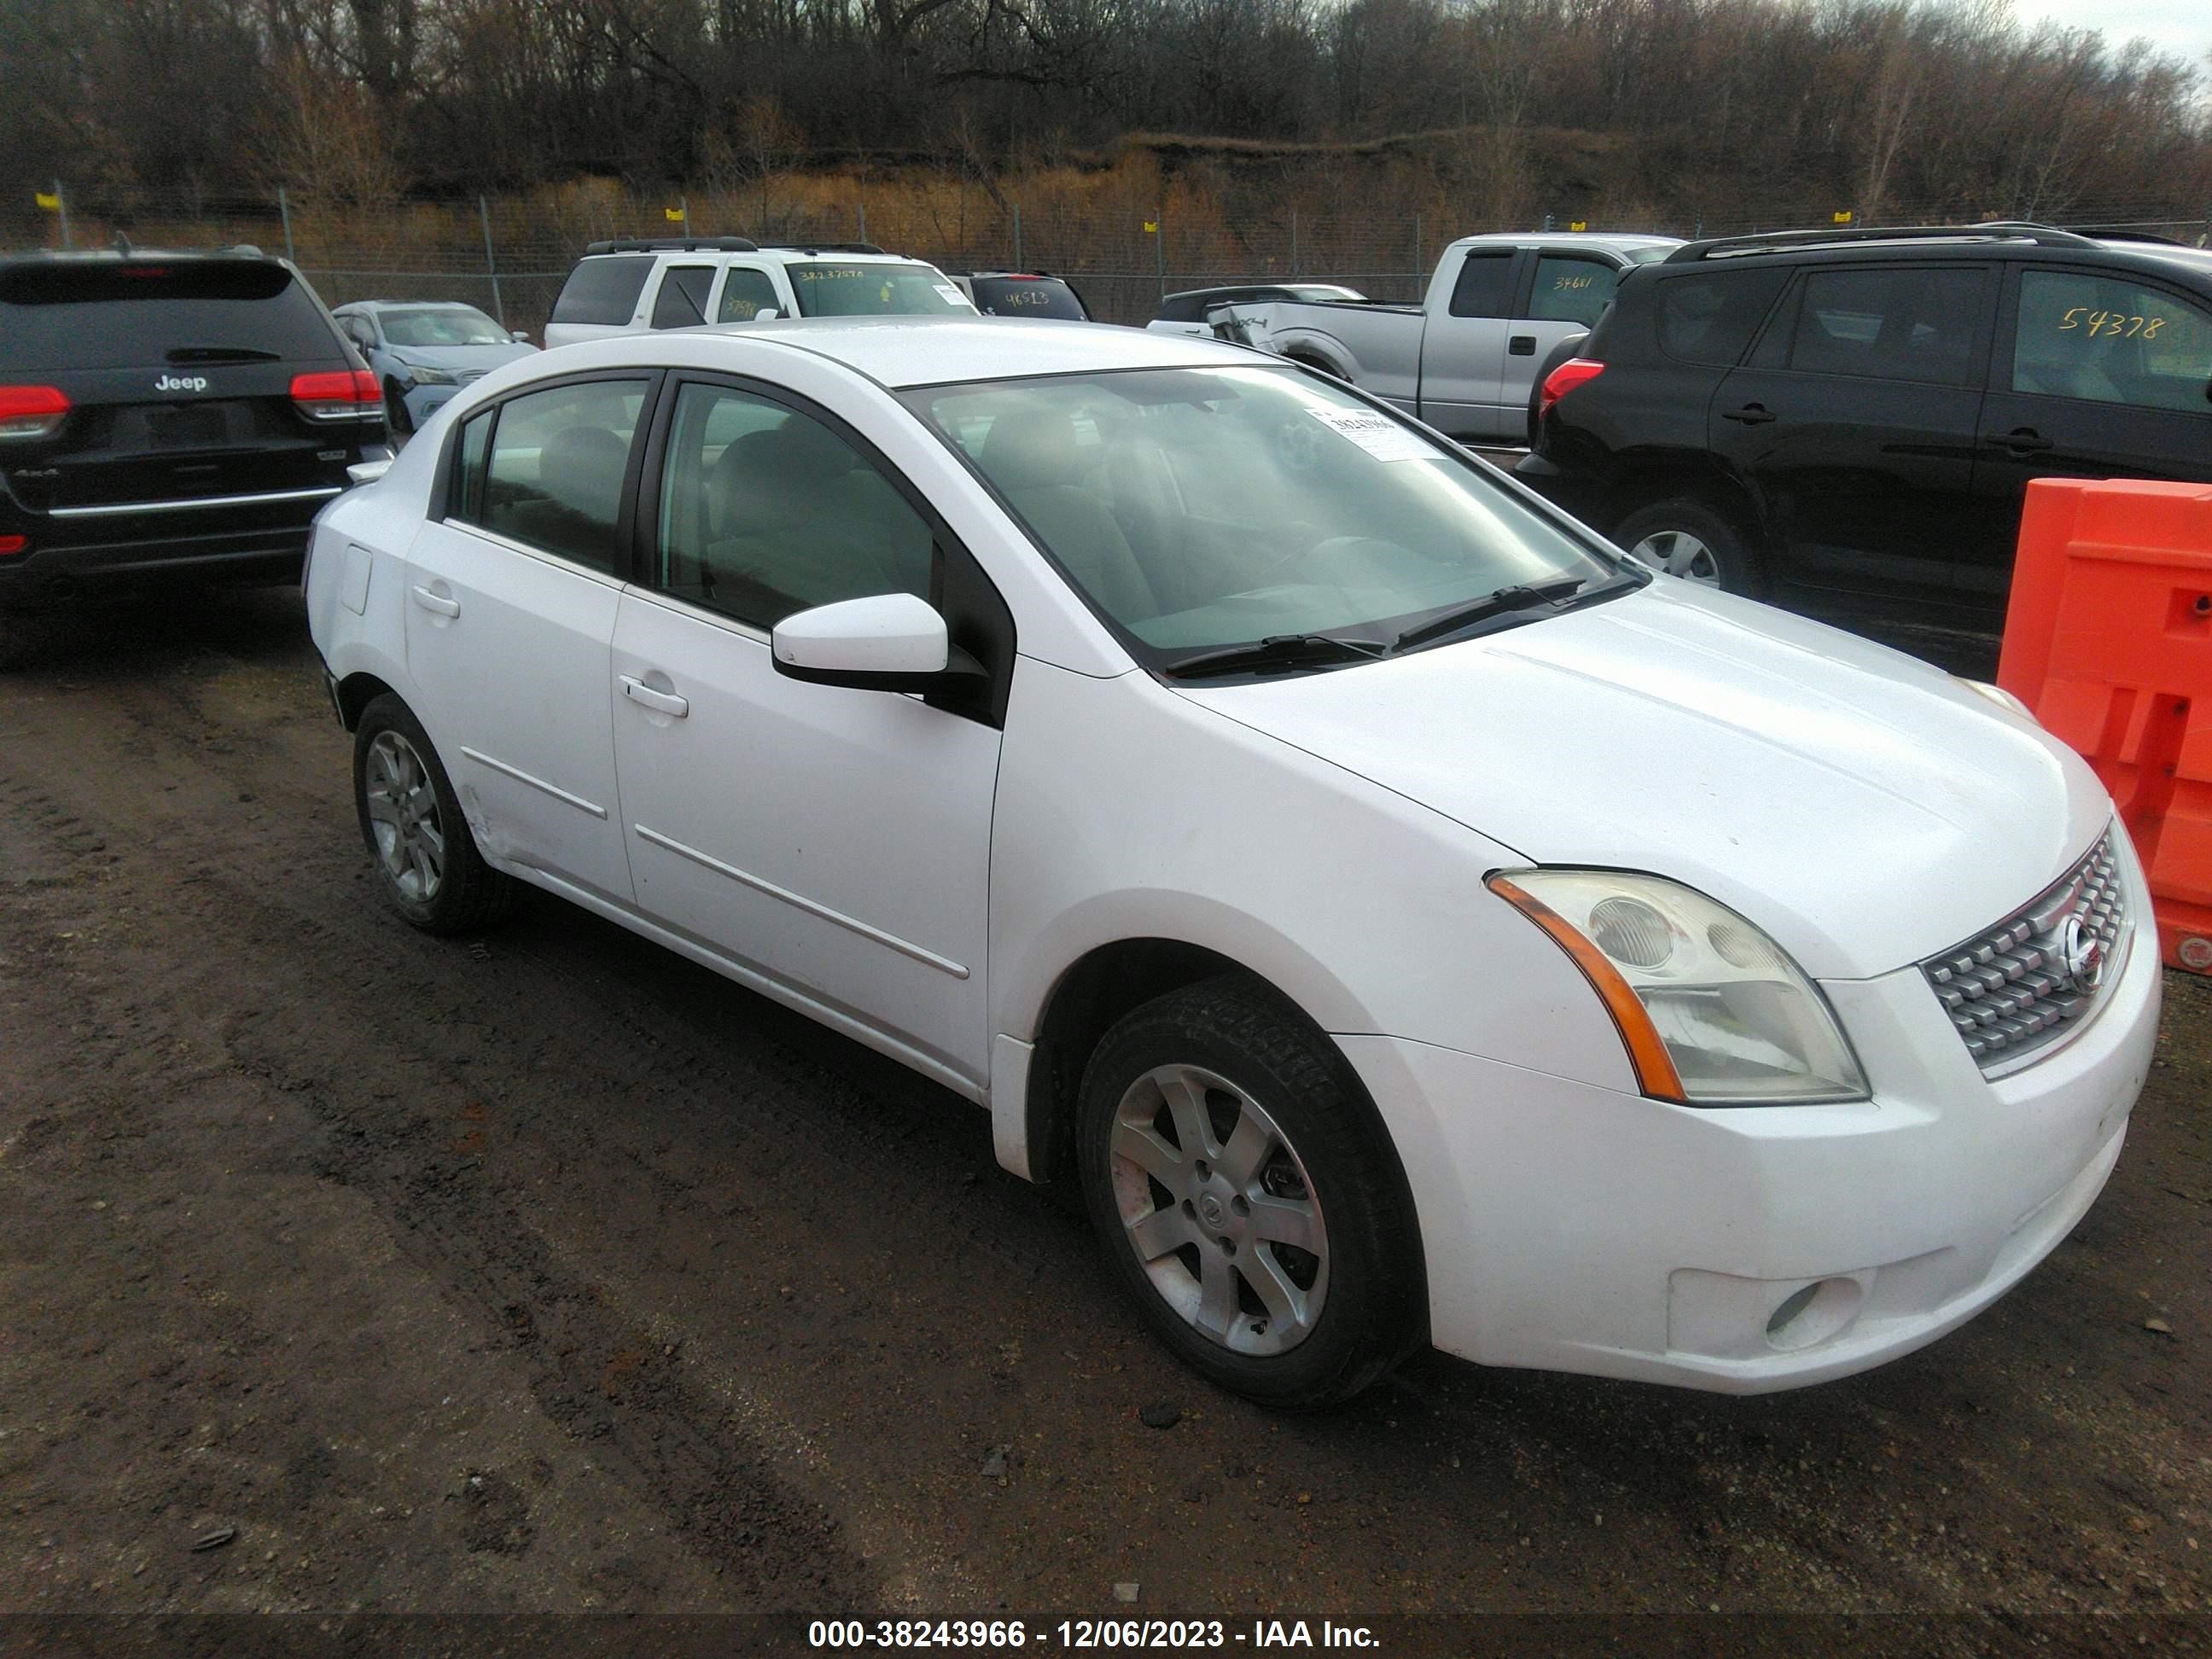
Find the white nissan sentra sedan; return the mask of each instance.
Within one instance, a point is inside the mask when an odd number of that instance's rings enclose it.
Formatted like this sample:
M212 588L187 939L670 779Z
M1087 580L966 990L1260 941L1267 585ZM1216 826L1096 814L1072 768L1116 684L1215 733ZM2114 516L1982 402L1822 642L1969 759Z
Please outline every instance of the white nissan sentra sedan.
M2104 789L2009 697L1819 625L1649 572L1480 463L1343 385L1225 344L1084 325L883 319L642 335L570 347L497 370L454 398L380 480L332 503L314 534L307 604L354 757L359 822L390 902L432 933L475 932L523 882L614 921L905 1063L989 1110L999 1160L1021 1176L1078 1182L1115 1274L1162 1341L1221 1386L1287 1407L1342 1399L1425 1341L1477 1361L1756 1392L1855 1373L1949 1332L2027 1273L2085 1213L2112 1169L2154 1048L2160 988L2143 875Z

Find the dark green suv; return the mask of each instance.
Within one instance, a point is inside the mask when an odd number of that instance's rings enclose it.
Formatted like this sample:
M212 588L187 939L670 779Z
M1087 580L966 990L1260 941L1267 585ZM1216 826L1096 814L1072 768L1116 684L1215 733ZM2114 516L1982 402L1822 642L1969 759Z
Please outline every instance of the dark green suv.
M1626 276L1611 308L1570 359L1547 374L1521 478L1653 565L1694 580L1842 617L1993 632L2002 629L2026 483L2042 476L2212 480L2212 252L2147 238L2091 237L2041 226L2004 223L1959 228L1803 233L1694 242Z

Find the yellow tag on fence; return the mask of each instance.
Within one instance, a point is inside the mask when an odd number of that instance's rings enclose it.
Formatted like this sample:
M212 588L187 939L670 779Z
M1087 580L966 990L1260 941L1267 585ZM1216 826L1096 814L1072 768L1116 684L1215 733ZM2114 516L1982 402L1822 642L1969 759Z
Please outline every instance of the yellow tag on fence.
M1845 210L1834 211L1832 216L1832 222L1836 225L1844 226L1850 225L1854 222L1855 215L1854 210Z
M1146 221L1143 224L1143 229L1147 234L1157 234L1158 228L1157 221Z
M670 222L683 222L686 217L685 210L679 208L664 208L665 217Z
M1586 232L1589 228L1587 220L1571 220L1568 228L1571 232L1578 233Z
M35 192L34 198L37 207L44 210L58 211L61 204L59 193Z

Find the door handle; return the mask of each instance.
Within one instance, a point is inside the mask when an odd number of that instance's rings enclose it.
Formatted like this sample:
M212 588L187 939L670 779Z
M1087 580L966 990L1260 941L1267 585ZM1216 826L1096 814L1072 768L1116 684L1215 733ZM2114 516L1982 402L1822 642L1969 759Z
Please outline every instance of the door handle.
M1534 336L1518 335L1510 337L1508 346L1509 355L1518 356L1530 356L1534 355L1536 343Z
M411 589L415 602L422 608L438 615L448 617L457 617L460 613L461 607L458 601L449 597L438 593L428 587L417 585Z
M689 716L689 701L679 696L653 689L635 678L626 675L618 677L624 696L647 708L678 719Z
M1992 434L1987 441L2017 459L2049 451L2055 447L2054 441L2045 438L2031 428L2022 427L2001 435Z
M1749 426L1771 422L1778 417L1759 404L1753 402L1736 410L1723 412L1723 418Z

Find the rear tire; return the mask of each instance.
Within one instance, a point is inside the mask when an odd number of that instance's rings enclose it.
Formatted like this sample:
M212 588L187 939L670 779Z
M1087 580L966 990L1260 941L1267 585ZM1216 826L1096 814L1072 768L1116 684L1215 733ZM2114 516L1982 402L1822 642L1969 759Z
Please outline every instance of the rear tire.
M1632 514L1615 528L1611 539L1641 563L1697 584L1747 597L1761 597L1765 591L1764 573L1747 537L1729 520L1699 501L1681 497L1664 501Z
M1378 1379L1426 1340L1425 1293L1418 1232L1395 1152L1344 1057L1262 986L1227 976L1177 991L1134 1010L1106 1033L1086 1066L1079 1098L1078 1163L1084 1198L1114 1273L1156 1336L1188 1366L1222 1388L1276 1407L1311 1410L1350 1398Z
M407 921L427 933L443 935L479 931L510 907L514 888L513 881L483 860L447 774L424 729L399 696L386 692L368 702L356 732L354 775L357 816L384 896Z

